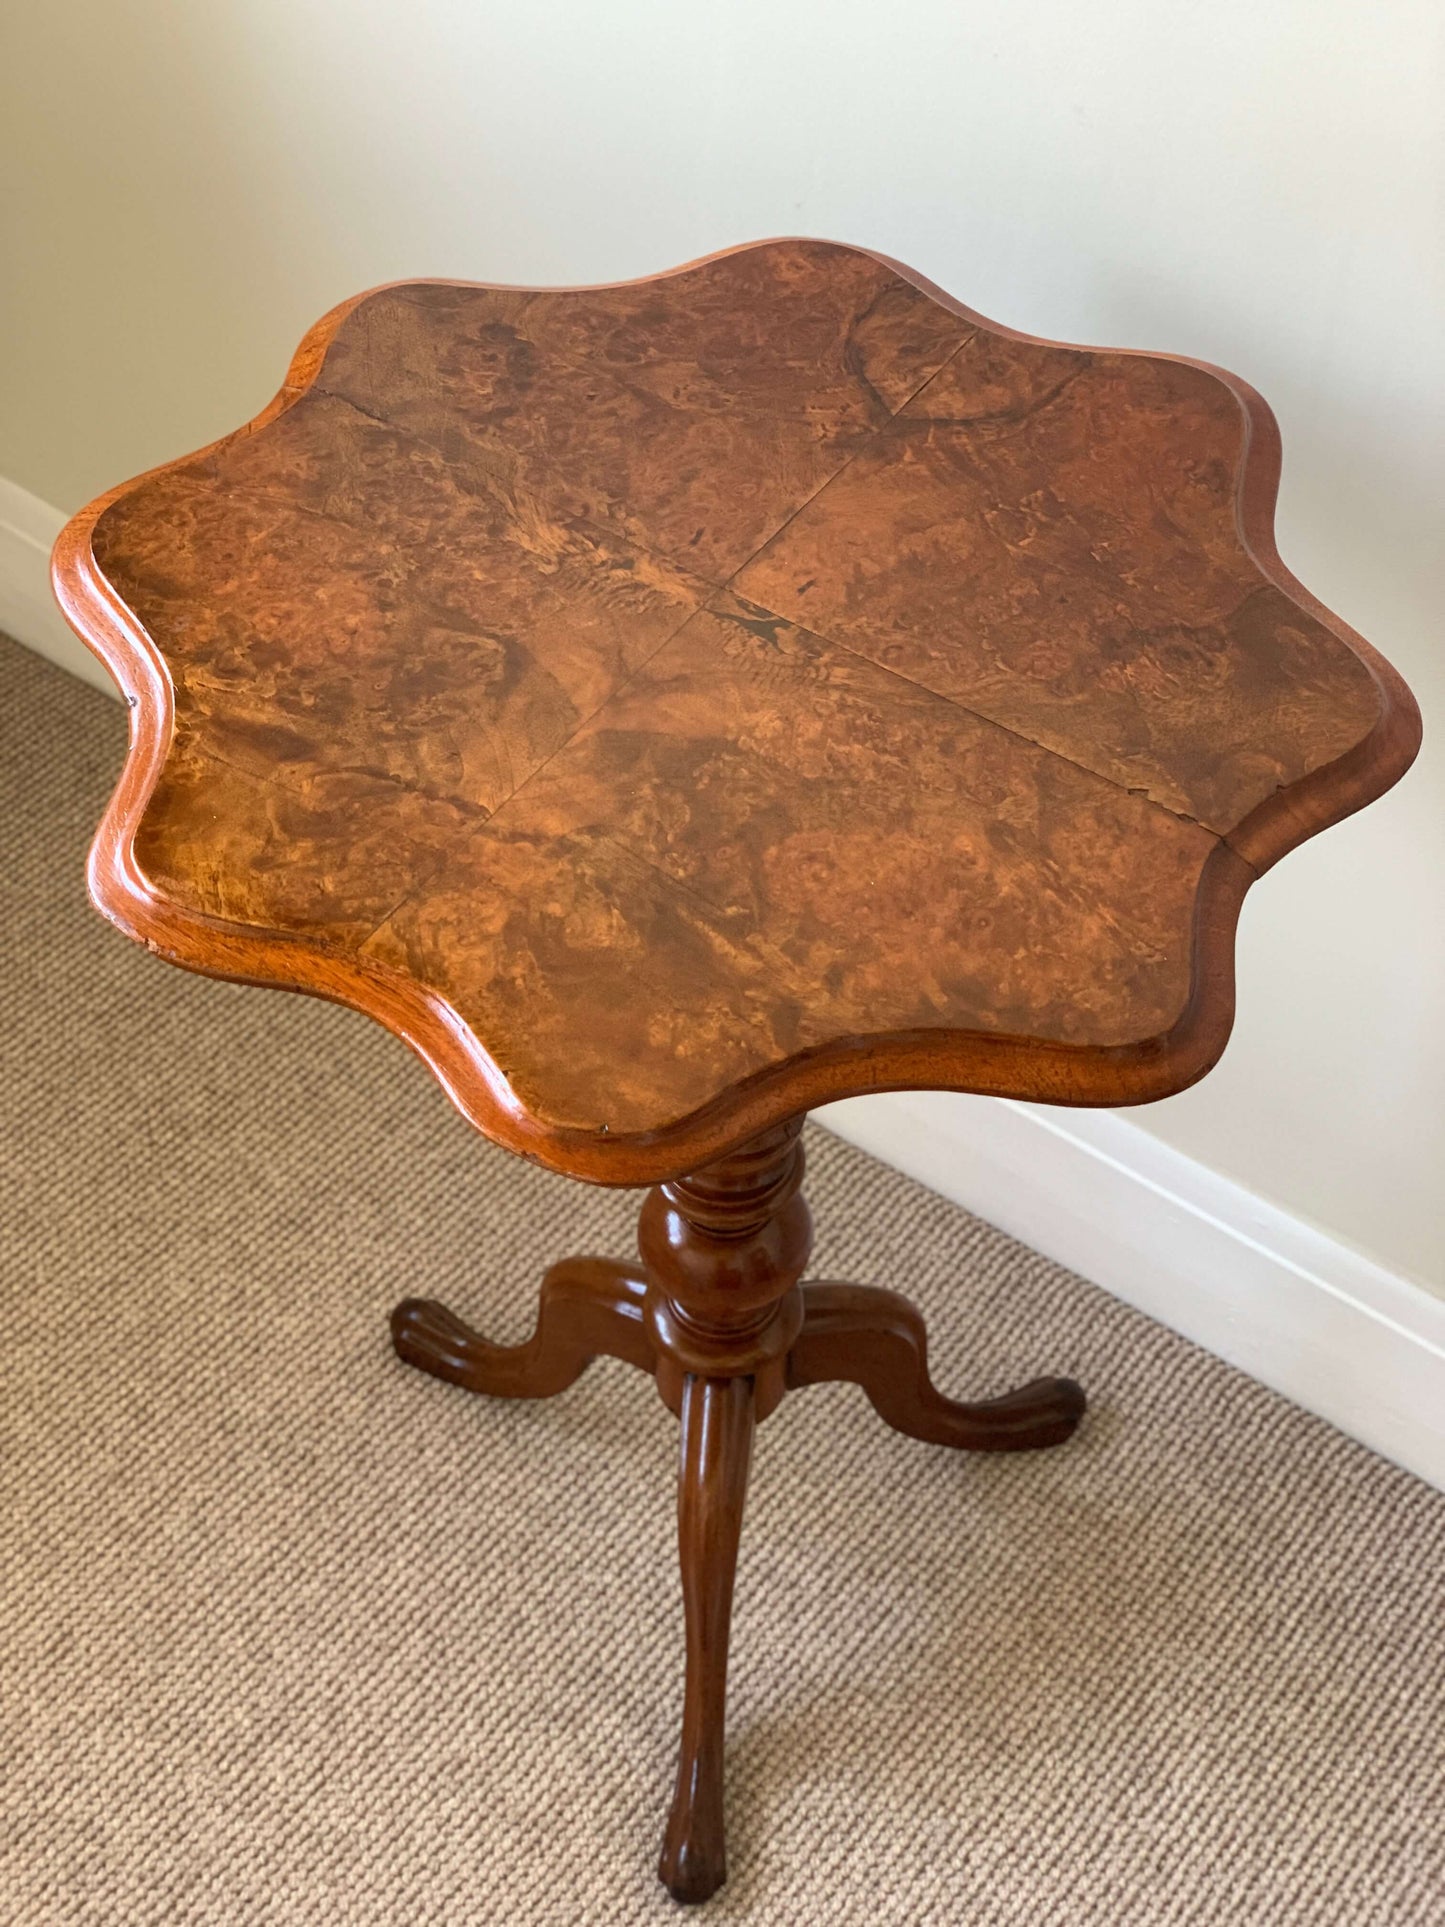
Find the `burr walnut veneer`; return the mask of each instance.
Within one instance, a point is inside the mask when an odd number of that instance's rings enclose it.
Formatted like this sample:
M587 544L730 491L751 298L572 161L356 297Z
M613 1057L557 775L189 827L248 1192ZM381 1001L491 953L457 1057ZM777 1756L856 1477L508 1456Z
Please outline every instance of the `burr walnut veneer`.
M978 1406L946 1400L929 1385L918 1315L891 1291L801 1282L810 1246L797 1131L810 1105L885 1087L944 1087L1071 1104L1135 1103L1178 1090L1210 1068L1231 1027L1233 930L1245 890L1283 853L1387 789L1415 753L1419 717L1397 674L1284 570L1271 536L1279 441L1265 404L1232 375L1180 358L1066 347L1004 330L872 252L795 239L740 249L640 283L560 291L421 281L380 288L336 307L306 338L275 401L242 430L110 493L73 520L56 549L59 599L132 705L132 751L92 853L91 891L125 932L186 967L346 1001L406 1038L482 1132L575 1178L650 1186L635 1261L567 1260L547 1274L535 1339L500 1351L426 1299L399 1307L392 1331L402 1357L472 1389L525 1398L559 1391L600 1351L646 1369L681 1422L680 1528L688 1655L682 1753L661 1873L679 1899L704 1899L723 1879L721 1736L729 1606L752 1432L787 1389L830 1377L857 1380L889 1423L934 1443L1007 1450L1063 1440L1084 1409L1077 1386L1051 1379Z

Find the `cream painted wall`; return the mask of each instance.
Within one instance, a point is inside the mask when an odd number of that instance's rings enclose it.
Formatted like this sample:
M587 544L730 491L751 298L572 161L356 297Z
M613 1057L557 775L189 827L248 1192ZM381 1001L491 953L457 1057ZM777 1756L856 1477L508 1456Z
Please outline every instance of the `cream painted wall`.
M1445 1293L1445 763L1429 736L1445 705L1441 644L1445 427L1445 13L1435 0L1018 1L1003 9L942 0L610 0L536 0L500 8L483 0L213 0L190 8L153 0L11 0L0 67L5 283L0 338L0 473L61 507L229 428L269 397L304 326L342 294L392 276L438 274L538 283L635 276L747 237L796 230L871 244L902 257L994 317L1050 336L1184 351L1232 366L1264 390L1281 418L1286 450L1280 549L1299 574L1403 667L1427 714L1427 752L1393 797L1285 862L1246 906L1238 1032L1222 1066L1196 1091L1134 1115L1167 1142Z

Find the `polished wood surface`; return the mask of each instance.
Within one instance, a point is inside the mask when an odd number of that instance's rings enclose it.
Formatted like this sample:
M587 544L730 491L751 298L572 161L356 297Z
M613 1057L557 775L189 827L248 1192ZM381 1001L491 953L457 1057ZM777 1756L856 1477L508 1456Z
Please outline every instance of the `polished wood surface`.
M1085 1410L1085 1393L1070 1379L1042 1379L993 1399L972 1403L944 1397L930 1382L922 1317L906 1299L888 1289L840 1283L799 1283L813 1243L811 1219L802 1191L801 1121L792 1119L697 1173L654 1188L643 1201L639 1227L640 1268L605 1259L577 1258L553 1266L543 1280L536 1331L524 1345L498 1348L434 1301L408 1300L392 1315L393 1344L404 1361L468 1390L512 1398L541 1397L566 1389L596 1355L618 1356L648 1371L680 1424L678 1523L686 1641L686 1674L677 1771L659 1866L661 1880L681 1902L706 1901L726 1879L723 1749L731 1608L753 1433L790 1389L832 1380L858 1383L891 1428L928 1443L979 1451L1022 1451L1061 1444L1074 1432Z
M709 1899L726 1878L723 1743L732 1599L756 1412L751 1378L687 1376L683 1387L678 1495L679 1549L682 1578L687 1659L682 1724L675 1788L659 1861L659 1877L676 1899L691 1904Z
M730 1616L753 1433L789 1391L829 1379L856 1383L891 1427L935 1445L1008 1452L1062 1443L1085 1411L1081 1388L1056 1377L975 1404L933 1387L919 1313L890 1290L804 1281L812 1240L799 1131L810 1105L880 1087L952 1087L1067 1103L1132 1103L1180 1089L1214 1062L1232 1023L1234 926L1245 891L1283 852L1384 791L1415 755L1419 716L1398 675L1287 573L1270 529L1280 452L1269 410L1237 379L1186 360L1048 344L992 325L897 264L865 251L794 239L740 249L637 284L550 292L430 281L377 289L337 308L307 336L274 403L237 434L107 495L69 523L56 549L55 584L70 621L111 667L133 710L131 754L91 856L91 892L120 927L178 964L349 1002L410 1042L477 1126L508 1147L584 1179L645 1184L636 1264L569 1258L546 1273L533 1338L497 1347L434 1300L408 1299L391 1319L397 1355L463 1389L518 1399L561 1393L600 1354L645 1371L680 1424L678 1520L687 1656L677 1777L658 1870L678 1900L705 1901L726 1878L723 1754Z
M274 404L239 434L108 496L73 521L57 548L56 585L71 621L111 666L134 705L132 756L92 857L92 891L125 930L190 968L307 989L363 1008L419 1049L470 1118L500 1142L575 1175L626 1184L694 1168L810 1105L868 1089L934 1085L1070 1103L1138 1102L1183 1087L1215 1060L1233 1018L1233 927L1245 890L1284 851L1389 787L1414 756L1419 717L1395 672L1287 574L1270 532L1279 450L1269 411L1244 383L1186 360L1045 344L995 326L881 256L818 241L747 247L638 284L558 292L410 282L346 302L310 334Z
M391 1316L393 1346L402 1360L469 1390L513 1398L550 1397L568 1388L598 1355L615 1356L651 1372L655 1370L655 1347L643 1321L647 1282L637 1269L604 1258L575 1258L552 1265L542 1282L534 1337L518 1347L500 1347L489 1343L437 1301L415 1298L401 1302Z
M1087 1405L1082 1387L1070 1380L1044 1377L987 1402L965 1402L944 1397L933 1385L928 1370L925 1324L917 1308L901 1294L878 1287L819 1282L803 1287L803 1323L786 1362L787 1389L823 1382L847 1381L859 1384L878 1413L895 1430L928 1443L979 1451L1031 1450L1065 1441L1075 1429Z

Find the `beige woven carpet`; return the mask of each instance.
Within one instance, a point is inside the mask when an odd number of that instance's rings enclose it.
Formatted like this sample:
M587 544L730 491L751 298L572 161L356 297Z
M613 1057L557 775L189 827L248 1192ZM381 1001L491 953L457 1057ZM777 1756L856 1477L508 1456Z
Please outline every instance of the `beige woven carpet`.
M636 1199L541 1175L474 1138L404 1048L348 1012L184 976L121 940L84 906L82 850L121 757L123 710L24 652L0 644L4 758L4 1275L3 1846L0 1921L35 1923L473 1924L661 1922L679 1917L652 1875L679 1714L681 1631L672 1542L673 1425L646 1380L609 1360L552 1403L488 1404L409 1372L388 1355L384 1316L405 1292L438 1294L503 1338L521 1338L542 1264L567 1250L628 1251ZM709 1917L763 1923L1419 1926L1445 1921L1445 1499L1118 1303L817 1130L810 1138L820 1274L895 1282L930 1313L940 1382L984 1394L1048 1368L1079 1375L1095 1402L1078 1440L1051 1455L972 1459L891 1436L853 1388L817 1388L791 1398L759 1434L736 1613L730 1749L731 1879Z

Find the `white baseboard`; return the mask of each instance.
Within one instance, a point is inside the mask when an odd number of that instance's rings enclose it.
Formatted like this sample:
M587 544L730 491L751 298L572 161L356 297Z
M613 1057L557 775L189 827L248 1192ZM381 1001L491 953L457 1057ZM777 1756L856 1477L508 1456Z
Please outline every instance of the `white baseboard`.
M1440 1488L1445 1490L1445 1302L1164 1144L1127 1119L1104 1112L1067 1112L952 1094L908 1093L851 1100L821 1111L818 1121L1244 1370ZM65 515L0 477L0 629L111 695L118 694L106 671L65 625L50 591L47 558Z
M56 604L49 582L49 552L67 516L7 479L0 477L0 631L113 696L118 696L117 686L101 664L70 630Z
M905 1093L849 1100L817 1112L817 1121L1228 1361L1444 1491L1445 1487L1445 1300L1182 1154L1127 1119L1104 1111L1069 1111L944 1093Z

